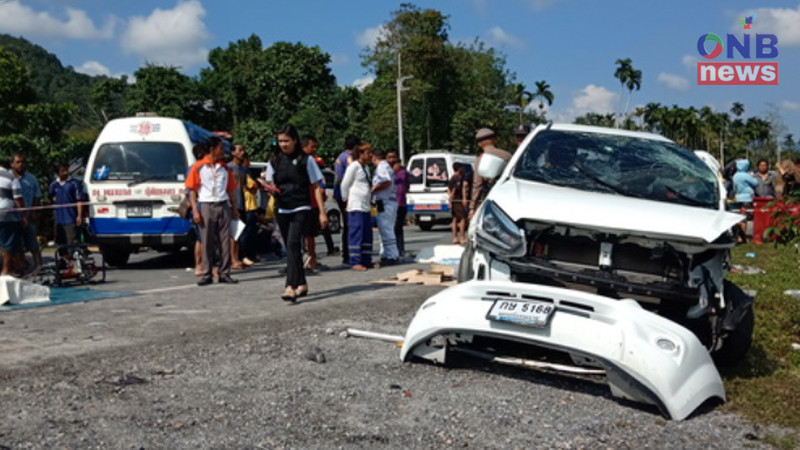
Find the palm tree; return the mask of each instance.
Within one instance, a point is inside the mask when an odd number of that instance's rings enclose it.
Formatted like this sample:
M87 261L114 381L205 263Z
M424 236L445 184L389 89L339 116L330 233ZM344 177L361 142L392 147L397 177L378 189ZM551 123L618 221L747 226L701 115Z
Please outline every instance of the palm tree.
M533 93L523 89L520 93L520 99L519 120L519 124L523 126L524 122L523 117L524 111L528 104L535 98ZM522 90L523 86L520 84L519 86Z
M790 133L785 136L783 143L783 146L785 150L790 151L794 151L794 146L795 148L796 143L793 137L793 134Z
M616 60L617 67L614 73L614 77L620 81L621 87L621 97L622 99L623 87L627 87L629 94L627 98L624 111L622 111L621 115L626 115L628 110L633 89L640 90L642 78L642 71L636 69L632 66L632 62L630 58Z
M624 96L624 84L628 81L632 68L632 61L629 57L624 59L619 59L616 61L617 67L614 73L614 77L618 79L620 83L620 98L618 107L618 110L621 110L622 100Z
M648 131L656 131L661 129L661 124L664 114L664 109L659 103L655 102L649 102L645 107L643 118L645 124Z
M551 86L544 80L535 82L536 90L533 94L532 100L539 99L539 106L540 114L543 118L544 114L543 110L545 100L550 107L554 100L554 95L550 89Z
M745 110L744 105L740 102L734 102L732 106L730 111L738 118L743 114Z

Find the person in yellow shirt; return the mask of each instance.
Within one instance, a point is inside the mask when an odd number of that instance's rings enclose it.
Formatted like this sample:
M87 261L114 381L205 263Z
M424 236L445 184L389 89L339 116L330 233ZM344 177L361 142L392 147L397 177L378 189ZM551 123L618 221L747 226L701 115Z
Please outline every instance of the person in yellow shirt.
M251 265L258 261L256 240L258 204L258 192L260 184L253 179L249 174L250 160L249 156L245 155L244 160L244 167L247 171L246 182L243 190L245 219L245 229L242 235L239 239L240 250L243 257L242 262L246 265Z

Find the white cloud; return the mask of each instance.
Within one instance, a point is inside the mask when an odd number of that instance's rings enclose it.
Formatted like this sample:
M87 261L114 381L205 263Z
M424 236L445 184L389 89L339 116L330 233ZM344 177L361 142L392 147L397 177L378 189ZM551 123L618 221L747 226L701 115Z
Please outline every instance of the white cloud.
M504 30L500 26L496 26L488 30L489 41L493 44L501 46L507 46L513 48L521 48L525 46L522 40Z
M753 10L748 10L738 14L731 29L740 33L744 31L742 26L740 20L750 14L755 14L756 16L750 32L766 33L775 34L778 39L778 49L782 46L800 46L800 5L796 9L784 8L761 8Z
M186 68L207 60L208 50L205 46L210 38L209 32L203 20L206 12L200 2L195 0L180 3L173 9L156 9L147 17L138 16L131 18L121 40L122 47L126 52L138 54L147 61L153 63L180 66Z
M80 66L75 68L75 71L84 74L92 76L96 76L101 75L106 76L110 76L110 71L108 67L99 62L95 61L88 61Z
M684 55L681 60L682 64L688 69L692 70L696 70L698 59L696 56L688 55Z
M785 109L792 110L799 110L800 108L800 103L792 101L785 100L780 103L781 107Z
M373 76L367 76L365 77L356 79L352 84L355 87L360 90L362 90L373 83L375 81L375 77Z
M385 33L385 28L383 25L379 25L379 26L371 28L366 29L357 35L356 42L359 46L363 47L367 47L371 48L375 46L379 39L383 37Z
M613 113L615 106L618 101L619 95L601 86L590 84L584 88L573 94L572 103L567 109L563 111L554 110L547 116L556 122L569 123L573 122L575 118L582 116L589 112L600 114L606 114Z
M581 90L578 94L573 97L572 108L576 113L577 116L590 112L605 114L613 112L615 103L618 101L618 94L610 91L604 87L590 84Z
M66 8L66 20L53 17L49 12L35 11L28 6L22 4L17 0L4 1L0 0L0 33L28 36L38 36L54 38L83 39L110 39L113 35L117 20L114 16L110 16L103 27L99 29L85 11L73 8Z
M689 89L689 81L684 77L678 75L661 72L657 77L657 81L670 89L683 92Z

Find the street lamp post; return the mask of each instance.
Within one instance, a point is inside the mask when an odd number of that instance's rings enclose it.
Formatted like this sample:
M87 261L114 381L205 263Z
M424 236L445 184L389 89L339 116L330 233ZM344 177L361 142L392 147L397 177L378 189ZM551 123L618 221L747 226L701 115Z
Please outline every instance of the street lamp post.
M399 51L398 54L398 77L396 81L397 97L398 134L399 154L401 161L406 164L404 148L403 127L402 100L402 91L409 89L405 87L404 88L403 83L405 80L413 78L413 76L401 76L401 59Z

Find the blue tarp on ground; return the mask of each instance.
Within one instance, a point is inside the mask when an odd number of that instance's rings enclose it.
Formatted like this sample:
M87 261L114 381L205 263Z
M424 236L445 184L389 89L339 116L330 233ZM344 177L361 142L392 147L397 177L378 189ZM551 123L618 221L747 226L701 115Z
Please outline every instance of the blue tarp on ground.
M137 295L133 292L123 292L117 291L99 290L87 288L67 287L50 287L50 294L51 301L18 305L6 305L0 306L0 312L51 306L99 300L113 298L117 298Z

